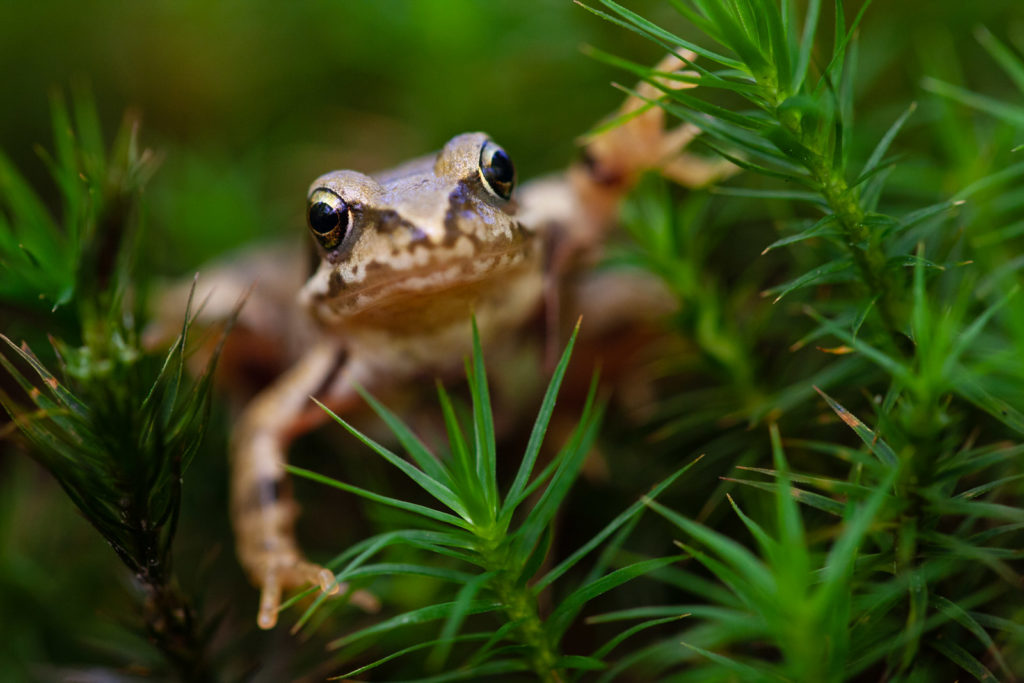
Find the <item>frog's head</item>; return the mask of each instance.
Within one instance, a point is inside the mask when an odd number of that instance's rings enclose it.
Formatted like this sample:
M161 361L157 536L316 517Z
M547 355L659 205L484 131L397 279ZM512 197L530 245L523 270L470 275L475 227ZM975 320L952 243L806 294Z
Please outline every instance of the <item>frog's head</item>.
M515 179L514 166L504 150L483 133L467 133L451 139L438 154L416 160L374 176L346 170L327 173L314 181L308 194L307 222L321 254L320 265L300 296L322 321L330 324L358 316L385 317L401 313L403 307L422 306L422 302L454 290L462 292L520 266L530 253L532 237L515 218L515 204L512 195Z

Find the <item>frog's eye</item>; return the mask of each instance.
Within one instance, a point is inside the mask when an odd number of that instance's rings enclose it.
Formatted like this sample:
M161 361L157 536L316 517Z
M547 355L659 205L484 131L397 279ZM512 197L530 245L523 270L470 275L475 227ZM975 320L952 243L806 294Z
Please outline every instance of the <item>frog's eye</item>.
M493 141L486 141L481 150L479 166L481 175L488 188L503 199L508 200L511 196L515 178L515 171L513 163L505 151Z
M324 248L328 250L336 248L342 241L349 225L349 208L345 201L335 193L325 189L314 191L310 198L307 216L309 226L316 238Z

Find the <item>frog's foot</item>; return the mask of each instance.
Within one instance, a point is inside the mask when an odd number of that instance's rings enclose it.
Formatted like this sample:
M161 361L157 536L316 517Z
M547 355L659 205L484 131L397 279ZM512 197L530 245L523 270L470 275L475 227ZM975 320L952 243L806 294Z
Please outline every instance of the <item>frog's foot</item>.
M322 566L306 561L295 553L287 553L266 560L254 576L258 584L262 585L257 622L261 629L270 629L276 625L282 594L285 589L305 587L310 584L317 584L323 593L329 595L339 594L346 595L353 604L368 612L376 612L381 607L378 600L370 591L358 590L349 593L348 584L337 582L333 573Z
M735 166L726 162L709 160L683 152L700 132L699 128L688 122L673 128L666 128L665 110L653 103L663 96L665 90L682 90L696 87L696 83L667 76L655 77L657 85L646 81L639 83L617 111L614 116L634 116L618 126L585 140L585 161L593 181L606 187L628 189L634 185L640 174L650 170L657 170L667 177L688 187L702 186L735 172ZM655 66L655 71L674 76L698 76L697 72L684 70L697 56L691 52L683 50L679 55L670 54Z

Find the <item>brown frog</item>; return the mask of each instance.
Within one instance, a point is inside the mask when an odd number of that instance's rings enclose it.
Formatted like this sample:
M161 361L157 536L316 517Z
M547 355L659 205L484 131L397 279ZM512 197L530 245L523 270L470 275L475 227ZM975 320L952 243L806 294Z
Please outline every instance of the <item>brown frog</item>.
M305 560L293 537L297 507L288 492L284 467L290 440L322 421L325 414L309 397L341 412L358 403L357 384L374 393L427 374L444 374L459 366L471 348L470 319L474 315L484 343L524 324L546 302L549 322L558 317L558 279L593 257L616 216L618 203L642 172L653 169L693 187L723 174L724 166L680 153L697 132L691 125L665 131L663 111L647 102L661 92L644 83L618 112L636 114L623 125L585 142L584 160L560 175L538 179L517 188L515 167L507 152L484 133L467 133L452 138L441 151L372 176L349 170L327 173L311 183L306 217L320 257L318 268L299 293L299 303L315 321L315 331L299 360L248 404L234 428L231 441L231 511L240 562L261 592L258 623L264 629L275 625L283 589L317 583L326 593L340 590L331 571ZM676 72L686 64L673 54L657 67L662 72ZM352 600L372 609L373 597L358 591ZM665 80L670 87L689 87L677 80ZM623 311L636 306L621 298Z

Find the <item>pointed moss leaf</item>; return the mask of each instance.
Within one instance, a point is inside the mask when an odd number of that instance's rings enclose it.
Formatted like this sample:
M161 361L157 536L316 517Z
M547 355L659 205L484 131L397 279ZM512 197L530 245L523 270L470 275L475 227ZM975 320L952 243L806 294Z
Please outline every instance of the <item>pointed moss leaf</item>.
M951 99L971 108L984 112L1003 120L1017 127L1024 127L1024 107L1017 106L983 95L974 92L932 77L925 77L921 83L922 87L938 95Z
M972 612L972 616L982 625L992 629L1007 633L1014 638L1020 638L1024 633L1024 624L1017 623L1016 621L999 617L994 615L977 612Z
M704 34L721 44L723 41L714 23L710 22L702 15L686 4L686 0L669 0L669 2L675 10L681 14Z
M771 159L769 163L779 166L779 169L768 167L764 165L755 163L736 155L728 150L720 143L706 137L697 139L696 144L706 147L739 168L769 177L779 178L788 182L804 182L800 175L802 171L796 167L790 168L785 168L778 159Z
M852 268L852 259L844 257L831 261L808 272L780 286L767 290L768 295L774 295L773 303L778 303L783 297L792 292L816 284L839 281L844 274L848 274Z
M916 109L916 102L910 104L906 110L901 114L883 136L873 151L861 172L861 177L871 174L874 170L881 162L891 144L903 126Z
M450 569L407 563L377 563L379 564L366 565L348 571L344 571L339 574L338 582L381 576L406 575L421 576L439 579L456 583L463 584L474 579L474 575Z
M87 407L83 404L39 362L37 358L26 348L17 345L0 332L0 340L35 371L45 388L37 388L7 357L5 353L0 353L0 362L10 375L39 408L52 412L52 417L57 418L61 411L69 410L80 416L87 414ZM14 411L17 406L13 402L4 404ZM12 419L16 415L11 413Z
M710 118L693 117L692 121L683 114L679 117L701 127L704 132L708 134L698 138L694 144L710 149L740 168L807 187L813 186L804 169L790 162L774 147L765 145L748 131L722 124ZM677 114L677 109L666 103L665 107L670 113Z
M444 637L423 642L404 648L356 669L335 677L330 678L327 680L346 680L378 667L396 658L435 646L445 641ZM449 639L449 642L469 642L485 640L492 634L486 633L466 634Z
M735 187L722 186L714 188L713 193L723 195L787 201L804 202L826 209L827 205L819 194L809 192L773 190L761 190Z
M652 617L660 618L665 617L675 621L691 615L690 606L676 605L659 605L655 606L647 606L623 609L591 616L586 619L586 624L598 624ZM657 572L652 572L653 577Z
M893 467L865 503L852 509L852 514L848 513L842 532L828 553L822 573L822 580L814 598L820 610L832 604L836 594L848 587L848 578L856 560L862 541L875 521L898 474L898 467Z
M511 521L512 515L522 502L531 497L540 487L546 483L562 464L563 458L569 454L568 442L556 455L533 479L523 492L508 507L508 511L505 516L499 520L499 524L506 525Z
M474 458L469 449L466 438L450 399L439 380L437 388L453 463L451 469L452 487L466 506L472 520L479 525L484 525L490 522L491 517L481 487L477 481Z
M607 665L598 659L591 657L576 655L564 655L557 660L556 668L563 669L586 671L596 671L606 669Z
M469 530L470 526L467 522L456 516L417 504L381 495L325 476L309 470L289 465L286 468L289 473L319 482L354 494L375 502L394 507L461 528Z
M961 357L968 351L992 317L1012 298L1019 294L1019 286L1014 285L1005 295L988 307L967 326L958 336L944 361L943 367L944 373L948 376L952 375L954 367Z
M1024 474L1017 474L995 479L958 493L955 497L962 499L969 500L977 498L991 491L998 489L1011 482L1024 478Z
M577 589L563 600L553 611L545 623L546 630L550 638L557 643L572 621L587 602L623 584L658 568L681 560L685 556L671 556L638 562L614 571Z
M650 575L652 579L677 588L691 595L699 596L711 603L738 609L742 608L742 602L722 584L701 574L685 570L675 566L670 566L654 572Z
M726 566L741 576L748 586L747 590L770 596L774 591L773 580L769 572L755 555L735 541L711 529L689 519L653 501L647 501L649 507L702 544L721 558Z
M794 65L793 80L793 93L800 92L803 88L806 81L814 44L820 10L821 0L810 0L807 5L807 10L799 46L798 57Z
M17 244L24 244L27 249L36 254L40 268L47 269L60 266L65 259L66 254L57 248L64 238L62 232L41 200L14 165L4 154L0 153L0 199L9 211L7 216L10 220L8 227L16 229Z
M479 665L495 655L497 645L502 642L523 625L521 620L509 618L493 632L488 640L469 657L465 666L474 667Z
M427 475L446 486L451 486L450 476L437 459L420 440L397 416L362 387L357 385L356 390L360 395L388 427L415 462Z
M476 469L477 479L482 487L488 510L498 511L499 502L497 479L496 449L493 416L478 327L474 316L472 320L473 343L472 372L467 374L472 402L475 429Z
M769 61L774 68L778 90L783 93L795 93L793 67L791 60L790 40L783 28L783 18L777 0L755 0L751 8L760 20L767 24L767 40L770 50Z
M988 539L999 535L985 536L973 535L965 540L949 534L927 533L920 536L922 540L937 548L947 551L946 557L956 558L960 562L969 562L985 566L1009 585L1019 585L1022 577L1008 562L1018 559L1020 555L1019 551L1003 548L984 546ZM1024 526L1024 523L1019 523L1000 525L997 529L1010 528Z
M867 0L862 4L849 29L845 29L845 15L842 0L836 0L835 25L834 43L832 56L828 64L823 71L818 87L823 83L827 81L837 82L842 73L845 61L846 51L865 13L873 1Z
M913 267L918 265L939 270L946 270L945 266L919 256L911 255L893 256L887 263L896 266Z
M647 37L664 46L670 51L674 51L679 48L688 49L698 55L727 67L737 69L744 69L743 63L702 47L668 32L637 14L610 0L597 0L603 5L617 14L621 20L589 7L582 3L578 3L586 9L610 21Z
M631 537L641 517L639 515L631 518L607 542L596 559L591 563L591 567L581 583L590 583L606 573L613 564L621 556L623 543Z
M790 488L789 466L786 460L777 423L772 422L769 427L770 440L774 464L778 472L777 479L780 490L776 497L776 518L780 545L790 566L798 574L806 573L808 561L803 523L799 511L795 496L786 495L786 489Z
M995 675L967 650L955 642L931 639L927 642L927 646L938 652L979 681L994 681L999 679Z
M954 387L955 392L1004 424L1020 434L1024 434L1024 414L1005 400L995 396L971 378L965 378Z
M971 614L952 601L944 597L936 595L932 597L932 602L937 609L952 620L957 622L971 633L981 643L985 650L993 656L999 666L1009 679L1012 675L1006 662L992 638Z
M662 89L665 96L670 100L678 103L689 109L705 114L721 125L726 125L730 124L741 130L762 133L770 130L771 122L762 116L756 116L739 112L708 102L684 89L672 89L656 82L654 84ZM673 107L667 102L661 101L662 106L683 119L682 110ZM649 98L644 97L637 92L633 96L652 102ZM762 143L758 147L767 152L771 148ZM700 126L701 118L693 118L695 124L703 128L708 126ZM751 137L750 142L755 142L757 138Z
M447 602L409 611L334 640L327 646L334 650L368 637L382 634L406 626L436 621L447 618L456 607L456 602ZM501 605L492 601L480 600L473 600L465 610L465 614L477 614L491 612L500 609Z
M468 522L472 521L466 507L454 492L444 484L438 481L369 437L365 435L313 397L312 400L354 436L387 461L400 470L432 496Z
M723 41L723 44L737 54L743 64L743 69L748 71L760 81L769 77L772 70L767 57L744 29L743 24L734 17L719 0L693 0L694 3L716 28Z
M943 515L961 515L967 517L974 517L1003 520L1018 523L1024 521L1024 509L1010 505L981 501L942 497L933 500L928 507L933 512Z
M401 530L380 534L364 540L353 545L327 563L328 568L345 564L341 571L336 573L335 580L341 582L352 576L352 572L382 550L393 545L407 545L425 550L440 555L451 557L472 564L477 556L453 550L450 547L475 548L475 542L470 538L446 532L415 530ZM304 627L329 596L321 591L297 621L293 628L293 632L297 632ZM282 610L301 600L307 594L299 593L282 604Z
M55 158L46 157L51 174L62 190L62 198L68 207L70 216L77 216L82 202L81 181L76 172L78 164L73 128L65 100L59 91L55 91L50 98L51 122L55 154ZM74 231L78 226L77 222L69 221L65 226ZM67 238L75 242L78 236L69 234Z
M789 487L788 494L797 502L833 515L841 517L845 508L843 504L826 496L795 487ZM780 493L778 483L772 483L732 478L724 478L725 481L733 482L776 494Z
M686 71L668 72L660 71L644 64L640 64L603 51L587 44L581 49L585 54L607 64L627 71L659 87L663 86L663 81L671 81L699 86L703 89L719 89L739 93L749 97L757 94L760 90L748 80L732 77L726 77L721 73L708 70L698 62L688 62ZM653 102L649 102L645 106L618 116L613 119L619 121L628 120L649 109ZM588 132L585 137L593 136L615 126L604 124ZM691 72L696 70L697 76Z
M962 451L943 463L939 469L938 476L955 481L966 475L980 472L989 467L1009 461L1024 455L1024 444L1018 444L1010 447L1000 444L996 446Z
M647 493L645 497L637 501L621 513L585 544L558 565L552 569L533 585L534 592L541 591L561 576L623 525L642 511L645 505L645 500L654 500L678 478L701 460L702 456L697 458L656 485Z
M777 557L779 546L777 542L768 535L760 525L745 514L736 503L730 494L726 494L728 502L742 522L757 542L763 554L768 558L773 559ZM779 492L779 496L784 495Z
M863 324L879 299L879 295L875 295L868 300L859 310L856 317L851 325L850 332L853 337L856 338Z
M997 62L1006 74L1012 80L1019 91L1024 94L1024 61L1015 54L984 26L979 26L975 31L976 38Z
M544 528L544 532L523 564L522 569L519 573L519 578L516 584L521 587L526 585L528 581L532 579L536 573L544 563L550 549L553 533L551 525Z
M599 661L603 660L611 651L628 638L640 632L663 624L675 622L688 616L688 614L680 614L677 616L671 616L648 620L627 629L610 640L593 653L592 657Z
M444 551L454 548L465 550L475 549L476 541L471 535L464 532L448 532L411 529L406 529L379 534L354 544L329 562L328 566L336 567L350 561L357 566L383 549L395 545L405 545L428 550L435 553L448 554ZM449 556L464 559L470 557L466 552L453 551Z
M764 667L756 667L683 641L679 644L698 653L709 660L717 664L725 670L740 677L736 680L755 681L788 681L785 677L778 675Z
M553 518L576 478L585 457L590 450L597 435L603 413L603 406L593 409L597 388L597 374L594 375L580 422L567 443L556 457L558 464L547 487L514 534L514 555L525 560L529 555L547 526Z
M870 451L876 455L880 461L892 468L897 468L899 460L892 448L883 440L877 437L875 433L854 415L816 386L815 389L842 421L853 430Z
M456 596L452 609L441 631L440 637L428 660L428 667L434 670L441 669L446 662L452 648L458 639L457 635L477 594L497 575L491 571L475 576L467 580Z
M574 329L550 380L532 429L526 449L515 477L506 495L500 516L504 517L511 513L511 505L515 504L528 483L547 429L561 384L577 337L580 325L579 320Z
M996 172L982 178L972 183L958 193L953 197L953 201L957 202L965 200L978 193L987 191L993 188L999 187L1017 180L1024 175L1024 162L1018 162Z
M866 200L862 202L869 211L874 211L879 197L886 181L897 162L901 160L902 156L893 156L882 160L872 168L858 176L850 186L850 190L865 185L863 192L865 196L870 195L870 203Z
M879 350L864 341L859 337L855 337L844 327L819 315L812 309L807 308L806 312L819 323L822 329L837 337L901 382L909 382L912 378L912 372L903 363Z
M845 497L865 497L873 491L874 488L834 478L790 472L787 477L794 482L806 483L825 491ZM744 466L737 466L737 469L764 474L773 477L777 477L777 471L769 468L763 468Z

